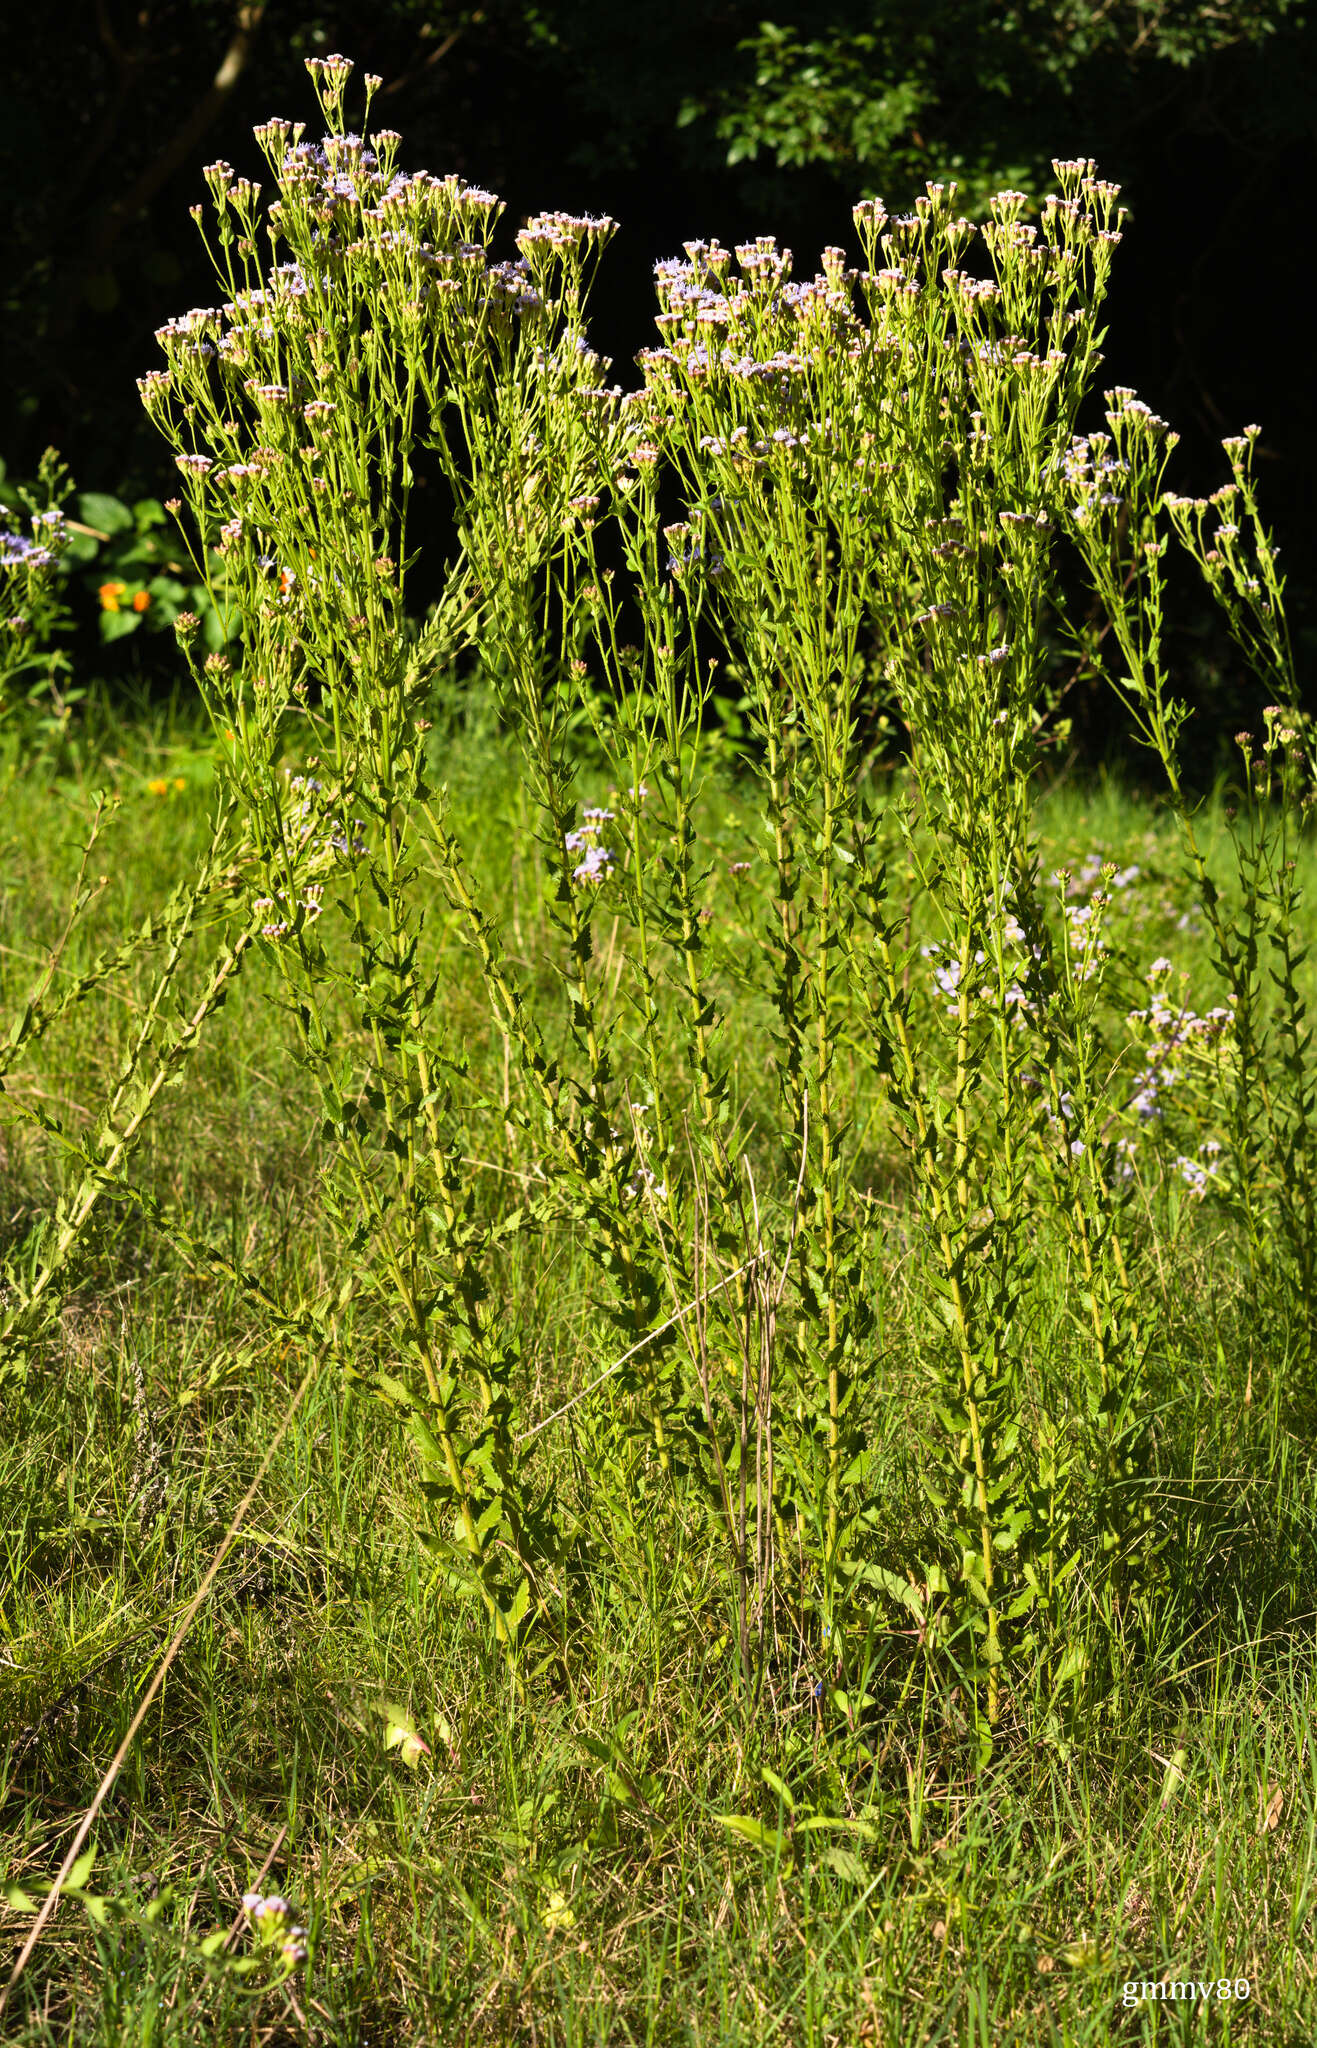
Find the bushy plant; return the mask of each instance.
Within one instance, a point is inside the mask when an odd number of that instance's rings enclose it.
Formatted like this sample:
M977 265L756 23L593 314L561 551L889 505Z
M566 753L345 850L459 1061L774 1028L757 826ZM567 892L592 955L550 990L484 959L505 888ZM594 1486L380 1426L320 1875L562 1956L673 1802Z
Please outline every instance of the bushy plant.
M598 1495L633 1522L693 1511L726 1556L744 1682L799 1657L855 1700L898 1627L964 1684L986 1750L1012 1690L1036 1673L1053 1701L1084 1674L1082 1598L1111 1622L1157 1599L1162 1535L1150 1506L1147 1371L1160 1313L1137 1279L1146 1204L1221 1187L1245 1228L1260 1304L1276 1300L1273 1237L1312 1303L1311 1098L1290 851L1307 799L1297 722L1271 717L1240 843L1245 909L1225 912L1178 783L1176 709L1158 646L1164 550L1177 533L1292 700L1279 582L1239 444L1232 455L1251 540L1162 489L1170 433L1128 390L1106 393L1106 430L1080 436L1122 214L1088 161L1061 163L1036 227L1022 193L999 193L981 230L956 214L954 187L932 186L908 218L858 206L862 269L832 248L804 281L770 238L731 251L700 242L658 268L659 336L634 393L609 385L585 327L588 288L612 221L542 213L496 259L492 194L399 168L399 136L346 125L347 62L311 62L328 130L319 142L282 120L257 130L275 192L211 165L212 247L223 302L171 322L141 396L176 454L193 548L242 622L240 652L196 657L197 617L177 621L214 726L223 802L195 906L236 856L247 914L209 979L199 1030L251 947L269 951L300 1058L318 1086L338 1268L321 1302L278 1310L396 1412L419 1465L431 1517L416 1539L505 1644L570 1659L573 1583L590 1541L542 1473L545 1433L571 1427ZM1111 620L1111 684L1166 767L1231 1001L1197 1018L1112 935L1121 872L1043 874L1033 804L1058 715L1047 648L1063 548L1076 549ZM525 963L462 844L428 745L435 680L474 659L520 751L527 847L549 909L555 957ZM502 1271L527 1237L585 1244L617 1349L563 1409L536 1414ZM873 1425L889 1356L875 1245L874 1160L907 1194L908 1315L927 1400L908 1423L924 1509L900 1530L882 1494ZM698 826L720 663L741 689L748 861L721 861ZM506 1069L496 1089L444 999L454 946L475 962ZM419 630L408 616L408 580L446 522L454 538L440 598ZM133 1080L127 1139L192 1044L192 1014ZM717 896L740 889L764 908L754 953L733 958L717 943ZM1170 1070L1196 1059L1202 1090L1173 1151L1157 1143ZM521 1198L491 1201L479 1175L498 1130L516 1143ZM752 1122L726 1028L749 1016L764 1074ZM875 765L881 731L900 735L907 772ZM123 1148L88 1164L88 1190L114 1180ZM84 1216L76 1204L56 1243L62 1261Z
M58 586L58 574L70 539L64 507L74 487L55 450L48 448L31 485L10 479L0 463L0 570L4 571L3 606L0 618L0 721L12 716L18 708L46 698L53 704L57 717L80 696L63 682L71 665L58 640L71 630L70 613Z

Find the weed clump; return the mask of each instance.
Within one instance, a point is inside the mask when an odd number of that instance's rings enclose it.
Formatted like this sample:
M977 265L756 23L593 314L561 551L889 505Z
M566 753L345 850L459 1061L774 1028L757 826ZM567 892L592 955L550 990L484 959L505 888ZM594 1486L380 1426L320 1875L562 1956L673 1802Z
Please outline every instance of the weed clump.
M844 1879L863 1869L840 1834L940 1700L944 1745L982 1772L1033 1727L1071 1755L1085 1707L1177 1609L1180 1538L1164 1422L1184 1312L1165 1276L1205 1213L1217 1218L1237 1316L1287 1357L1286 1400L1311 1374L1317 1252L1300 872L1312 786L1278 572L1251 479L1255 430L1225 443L1232 480L1209 504L1164 489L1174 434L1127 389L1105 392L1103 429L1081 433L1123 213L1090 161L1061 162L1036 224L1022 193L1000 193L977 228L935 184L906 217L857 206L861 267L829 248L811 279L768 237L731 251L699 241L657 268L658 340L623 393L589 344L587 294L612 221L543 212L496 258L493 195L402 169L395 136L346 125L347 65L312 64L327 131L261 127L274 196L220 163L206 171L220 302L169 323L142 401L177 453L182 520L236 651L196 661L194 621L179 633L214 733L215 815L196 877L160 919L56 993L52 966L9 1035L10 1067L145 949L164 962L93 1136L74 1134L20 1093L5 1099L70 1162L70 1189L9 1260L0 1320L14 1376L49 1329L95 1210L112 1194L279 1339L391 1414L425 1594L469 1615L517 1676L549 1673L573 1697L601 1559L673 1542L716 1578L729 1618L716 1649L745 1702L808 1721L836 1779L801 1799L765 1764L778 1815L723 1814L728 1829L790 1869L817 1836ZM129 1176L146 1125L256 961L315 1113L320 1274L292 1290ZM1144 865L1104 850L1052 867L1038 805L1047 752L1063 729L1053 655L1063 565L1082 568L1104 621L1072 636L1164 768L1188 924L1210 943L1211 1003L1162 954L1147 963ZM1224 842L1208 844L1177 765L1183 718L1160 654L1170 546L1194 560L1271 695ZM434 702L464 662L494 694L515 820L496 844L443 777ZM527 1272L574 1261L591 1332L567 1381L544 1373L546 1331ZM605 1743L609 1841L661 1805L661 1785ZM139 1382L131 1503L143 1531L169 1499ZM408 581L438 527L421 486L454 535L439 600L417 626ZM191 948L218 922L224 937L198 992L176 994ZM719 726L718 672L735 677L744 723L734 751ZM921 1854L925 1763L907 1763L911 1851ZM280 1895L268 1900L289 1972L306 1953ZM83 862L64 946L93 899ZM430 1746L391 1708L412 1767ZM543 1926L575 1924L559 1885Z

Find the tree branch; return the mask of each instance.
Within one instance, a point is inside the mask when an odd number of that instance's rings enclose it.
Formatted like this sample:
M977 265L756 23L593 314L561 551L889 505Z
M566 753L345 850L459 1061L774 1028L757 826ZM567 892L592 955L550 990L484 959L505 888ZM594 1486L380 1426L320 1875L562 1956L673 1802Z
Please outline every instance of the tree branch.
M209 88L157 156L123 193L106 208L94 244L88 269L103 268L106 257L125 227L138 215L188 157L222 111L248 62L266 8L266 0L243 0L237 9L232 37Z
M464 31L464 26L459 26L451 31L421 63L385 85L379 97L387 97L404 90L417 77L433 69L459 40Z

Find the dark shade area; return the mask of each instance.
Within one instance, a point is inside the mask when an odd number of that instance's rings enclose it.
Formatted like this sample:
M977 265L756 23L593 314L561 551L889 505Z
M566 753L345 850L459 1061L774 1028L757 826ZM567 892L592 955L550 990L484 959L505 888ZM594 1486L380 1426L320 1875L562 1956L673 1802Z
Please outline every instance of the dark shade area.
M1224 476L1219 437L1259 418L1264 499L1286 552L1301 660L1310 661L1315 629L1311 491L1317 436L1300 270L1316 160L1313 36L1300 0L1238 0L1214 6L1071 0L1060 6L976 0L797 5L793 28L761 29L764 0L671 0L661 9L618 6L617 0L492 0L484 8L446 7L437 0L380 0L368 10L289 0L85 0L70 10L24 10L7 25L11 90L0 154L8 211L0 449L11 473L30 473L47 443L60 447L81 487L133 495L163 491L168 466L137 405L135 378L158 361L153 328L185 306L211 301L215 287L188 208L202 196L201 165L219 156L255 175L252 123L274 112L315 121L304 57L339 47L386 80L375 118L404 132L404 161L490 184L507 199L511 224L543 205L608 211L623 223L596 289L596 330L621 382L633 380L632 355L650 339L652 262L692 235L732 242L772 229L811 271L824 243L853 245L848 208L859 194L879 190L893 208L908 204L924 176L959 175L971 207L998 181L1047 189L1051 154L1087 154L1122 184L1131 213L1110 307L1109 381L1130 383L1183 432L1173 479L1181 490L1211 489ZM1228 698L1213 626L1192 598L1178 631L1187 692L1197 665Z

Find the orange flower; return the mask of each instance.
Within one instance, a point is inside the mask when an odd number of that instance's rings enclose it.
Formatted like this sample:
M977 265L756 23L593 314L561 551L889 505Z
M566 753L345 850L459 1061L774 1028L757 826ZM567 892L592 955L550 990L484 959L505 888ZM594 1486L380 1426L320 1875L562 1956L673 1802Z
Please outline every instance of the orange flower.
M151 602L150 594L145 590L141 590L134 595L131 601L133 611L139 614L145 612Z
M120 600L126 588L124 581L108 581L100 586L98 593L102 609L108 612L118 613L121 609Z
M156 778L147 782L147 789L150 794L157 796L165 796L168 792L168 782L163 778Z

